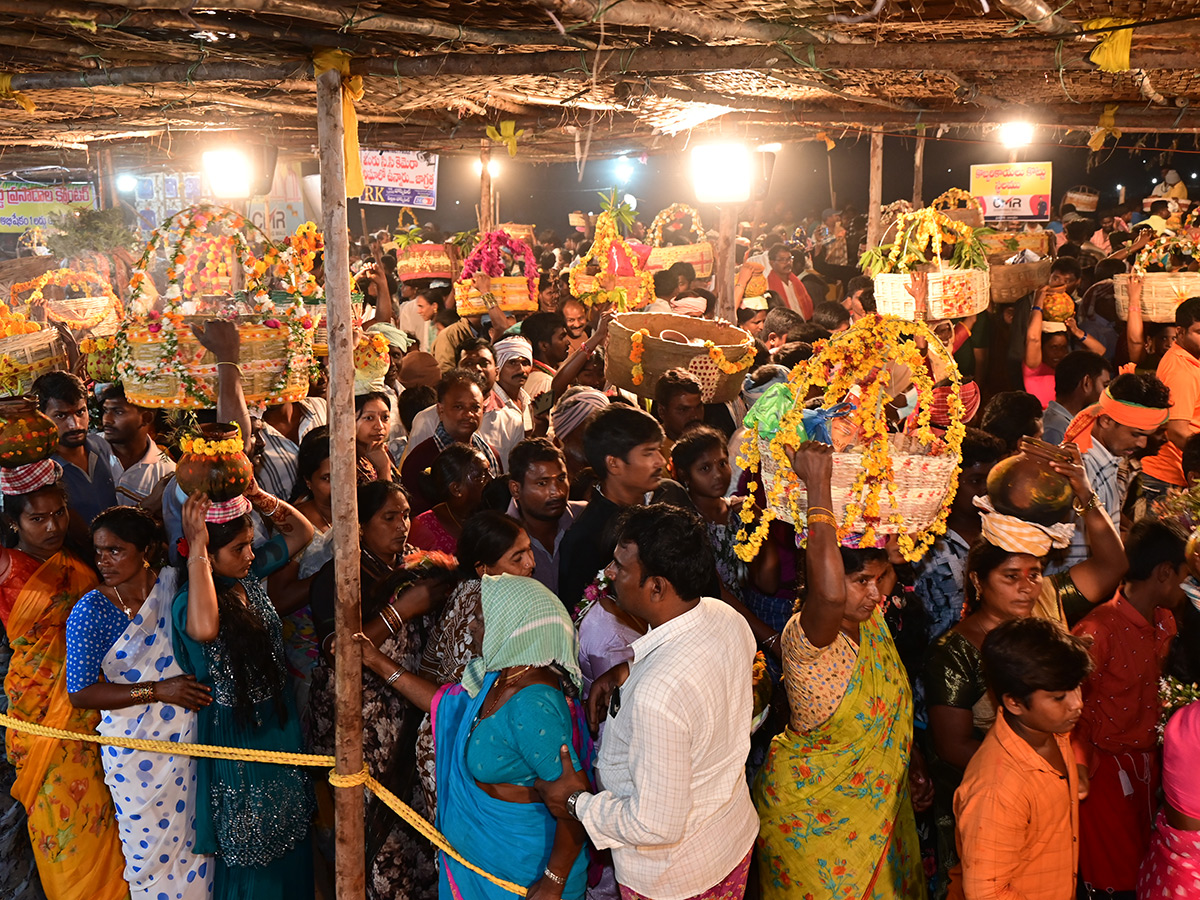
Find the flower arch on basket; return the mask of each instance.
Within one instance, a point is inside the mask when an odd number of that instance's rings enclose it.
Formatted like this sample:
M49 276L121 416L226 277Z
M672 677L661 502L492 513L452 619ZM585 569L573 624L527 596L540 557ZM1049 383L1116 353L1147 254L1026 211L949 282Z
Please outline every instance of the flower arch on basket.
M593 243L590 249L569 272L569 286L572 295L589 307L597 303L610 303L620 312L635 310L649 303L654 296L653 275L642 268L637 256L620 235L613 212L604 212L597 218ZM601 267L599 273L593 276L586 273L590 261ZM622 275L620 269L622 261L626 261L632 274Z
M496 302L506 311L528 310L535 311L538 307L538 269L536 259L529 245L500 229L482 234L473 250L464 261L455 288L456 305L460 316L481 315L487 311L489 300ZM523 263L523 276L505 276L502 255L505 248Z
M965 427L960 375L948 351L926 323L870 314L857 322L848 331L816 344L813 357L794 368L781 392L765 394L747 416L748 431L737 461L750 475L750 498L743 506L735 552L746 562L756 557L774 519L790 520L797 529L798 541L806 542L806 495L786 456L786 448L804 442L805 399L815 390L827 415L837 415L849 396L855 398L844 423L856 431L861 453L834 452L834 507L842 500L838 528L839 540L861 547L876 546L881 534L896 533L902 554L909 561L920 558L944 530L957 485ZM888 432L885 406L889 398L889 364L908 367L919 396L916 427L900 439ZM930 428L934 397L934 382L916 340L922 337L930 351L940 356L951 376L948 403L951 424L943 437ZM903 485L897 485L898 468L916 463L914 494L927 514L936 506L936 511L916 527L899 508L907 501ZM762 479L767 508L757 510L753 498Z
M19 296L27 291L32 291L24 301L28 307L43 306L48 321L61 323L72 330L84 330L96 326L112 313L119 318L122 313L122 306L109 281L97 272L67 268L60 268L48 271L34 279L12 285L10 292L10 300L14 309L21 301ZM89 302L82 317L74 317L52 305L53 301L48 301L44 294L45 289L50 286L62 287L86 295L89 289L98 288L97 293L88 295L100 302Z
M184 209L155 229L130 279L130 296L121 330L117 333L116 373L132 403L150 407L204 408L216 404L216 363L196 339L190 325L208 318L224 318L237 323L242 340L242 374L248 403L269 404L304 398L307 394L312 358L313 318L306 315L302 296L318 291L310 267L305 271L302 261L312 248L293 243L278 247L240 213L221 207L202 204ZM185 286L195 290L206 282L187 277L201 260L197 247L211 247L214 241L233 252L245 273L245 289L234 297L184 293ZM166 291L158 298L147 297L147 279L160 251L166 256ZM290 302L277 306L268 289L271 278L278 279L289 291ZM242 231L254 228L265 249L261 260L255 256ZM309 237L319 240L313 225Z

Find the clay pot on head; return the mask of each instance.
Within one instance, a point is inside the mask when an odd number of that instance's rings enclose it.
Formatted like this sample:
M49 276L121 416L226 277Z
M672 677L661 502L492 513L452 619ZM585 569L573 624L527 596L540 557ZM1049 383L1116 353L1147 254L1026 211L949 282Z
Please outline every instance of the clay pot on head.
M57 445L57 430L53 422L38 410L36 399L32 396L0 398L0 466L11 468L40 461L50 456Z
M1050 467L1050 461L1054 448L1050 445L1023 442L1019 453L996 464L990 472L987 482L988 495L997 512L1048 527L1067 521L1073 513L1074 494L1069 481Z
M247 456L240 449L234 452L224 452L213 455L186 451L178 462L176 468L176 476L179 487L189 496L198 491L206 494L213 502L225 502L245 493L253 479L253 468ZM215 423L200 426L198 436L207 442L218 442L238 438L238 429L232 424Z

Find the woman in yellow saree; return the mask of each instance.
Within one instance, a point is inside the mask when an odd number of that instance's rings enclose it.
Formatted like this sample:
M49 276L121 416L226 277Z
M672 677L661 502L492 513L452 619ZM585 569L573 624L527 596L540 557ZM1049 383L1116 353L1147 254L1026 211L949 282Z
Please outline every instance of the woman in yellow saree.
M790 619L782 634L784 679L792 711L789 727L775 737L752 791L760 817L758 856L762 896L768 900L827 898L842 900L924 900L927 894L908 782L912 733L912 698L908 680L885 623L877 583L887 565L884 551L839 548L830 505L831 446L806 442L794 454L791 465L808 489L807 595L801 611Z
M0 469L0 486L6 518L17 528L17 548L0 550L0 614L13 652L4 684L11 717L69 730L94 733L99 711L73 708L65 686L66 622L75 602L98 583L93 571L64 548L68 518L65 491L58 479L61 470L49 460L13 469ZM129 889L123 878L124 865L112 801L104 779L98 745L36 736L8 729L6 739L8 757L18 773L11 793L26 809L31 844L42 886L49 900L118 900L128 897Z

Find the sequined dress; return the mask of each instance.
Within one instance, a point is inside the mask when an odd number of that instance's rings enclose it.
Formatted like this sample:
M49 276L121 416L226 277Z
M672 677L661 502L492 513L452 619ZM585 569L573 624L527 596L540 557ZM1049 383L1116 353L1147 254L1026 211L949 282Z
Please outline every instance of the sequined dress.
M315 805L307 772L295 767L199 758L197 765L196 847L199 852L218 855L213 900L304 900L313 896L313 869L308 833ZM226 642L221 638L203 643L191 639L187 633L187 586L174 598L173 611L175 652L183 669L211 687L213 702L199 711L198 743L303 753L303 737L291 689L285 687L281 697L286 715L281 717L276 700L266 685L257 685L253 694L255 723L243 724L234 715L234 682ZM280 620L264 589L263 580L288 562L286 543L278 536L256 551L250 573L240 581L250 609L263 619L271 638L273 665L286 669Z

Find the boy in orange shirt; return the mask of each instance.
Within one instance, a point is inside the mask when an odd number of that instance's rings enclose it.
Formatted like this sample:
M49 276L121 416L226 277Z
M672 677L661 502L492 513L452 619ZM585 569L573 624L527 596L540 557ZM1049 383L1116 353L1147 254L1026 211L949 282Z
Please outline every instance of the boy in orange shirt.
M1001 706L994 724L968 765L955 797L956 841L961 863L950 871L949 900L1067 900L1074 897L1078 857L1078 815L1080 780L1068 735L1083 711L1080 686L1093 667L1084 641L1053 622L1035 617L1007 621L988 634L982 646L985 679Z

